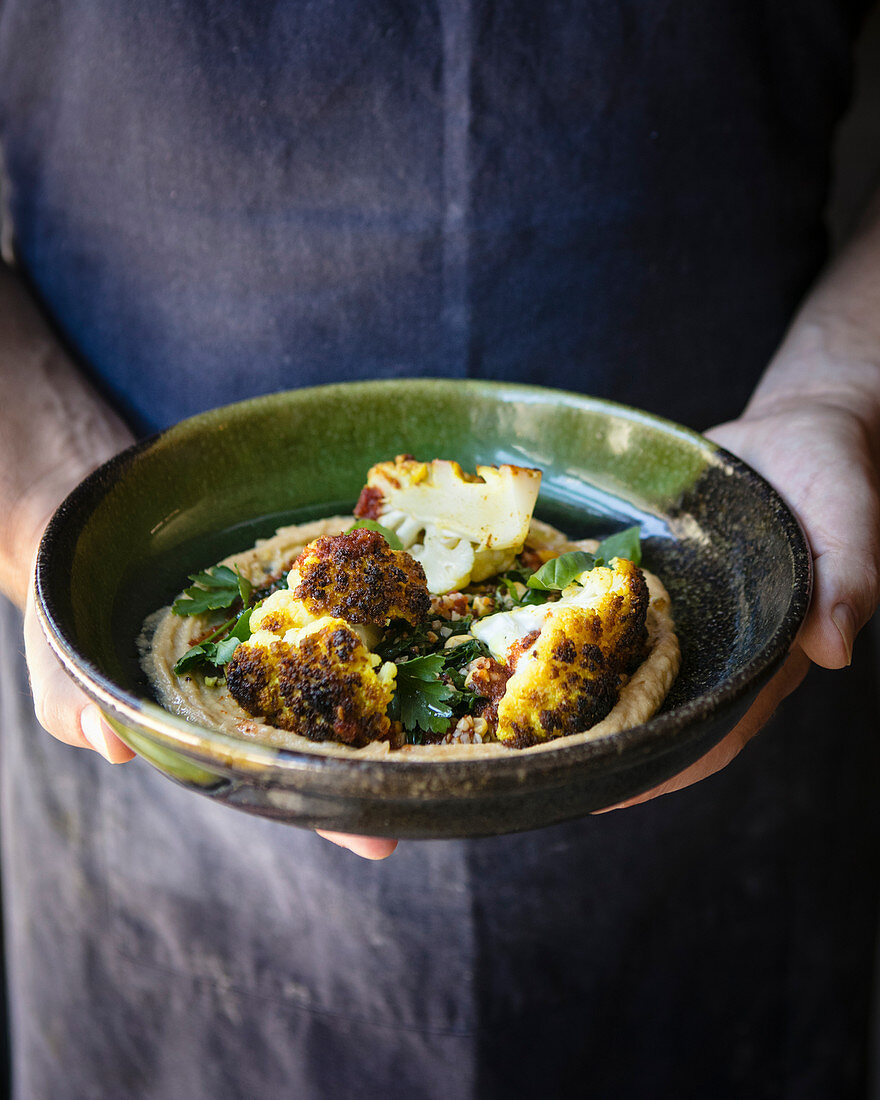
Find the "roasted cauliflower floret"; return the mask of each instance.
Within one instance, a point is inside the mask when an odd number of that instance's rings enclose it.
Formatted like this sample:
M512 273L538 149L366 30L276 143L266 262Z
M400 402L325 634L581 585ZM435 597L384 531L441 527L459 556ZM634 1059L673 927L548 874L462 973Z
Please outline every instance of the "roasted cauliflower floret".
M288 589L274 592L250 615L251 636L237 647L226 669L226 681L231 694L247 713L315 741L334 740L356 747L384 738L391 728L386 713L394 692L396 664L383 662L369 648L381 635L381 628L392 619L404 619L415 625L429 613L430 601L422 568L406 553L392 550L379 532L358 529L341 535L319 538L305 548L288 575Z
M576 583L564 589L560 603L593 610L601 617L603 629L602 646L613 658L619 671L627 669L642 660L646 638L646 619L649 602L649 593L643 573L631 560L615 557L608 567L595 568L581 574Z
M251 633L264 630L280 635L328 615L344 618L368 647L380 638L380 629L392 618L405 619L414 625L424 619L430 610L430 600L421 566L405 553L392 550L380 533L366 530L356 530L346 534L321 537L305 548L288 575L288 588L275 591L253 611L250 622Z
M465 474L457 462L436 459L426 464L407 456L399 456L392 462L379 463L369 471L366 484L354 513L375 519L396 533L405 549L424 567L429 591L436 594L452 591L510 568L526 539L541 480L540 470L510 466L478 466L476 475Z
M312 615L336 615L350 623L385 625L392 618L404 619L414 625L426 617L430 609L430 600L423 568L406 552L393 550L379 532L365 529L356 529L344 534L319 538L305 548L288 577L289 588Z
M386 737L391 724L385 713L393 695L397 667L371 653L351 627L342 618L326 616L297 629L290 630L282 637L262 629L237 647L225 673L230 693L248 714L266 719L270 724L316 741L334 740L357 748Z
M615 558L609 567L596 568L580 575L579 582L566 588L560 601L491 616L473 624L472 633L486 643L495 658L514 668L498 707L497 739L512 747L521 747L590 728L607 715L617 701L622 675L630 671L644 656L649 595L643 574L631 561Z
M564 607L545 623L534 643L520 655L498 707L497 738L510 747L521 748L552 738L588 729L608 714L617 700L619 676L600 645L603 630L599 614L574 607Z
M474 623L472 633L486 645L496 660L507 662L509 648L528 634L541 629L548 617L566 606L595 609L600 613L615 637L630 630L637 630L643 640L648 597L647 588L641 570L627 559L615 558L609 567L598 567L583 573L565 589L557 602L517 607L512 610L487 616Z

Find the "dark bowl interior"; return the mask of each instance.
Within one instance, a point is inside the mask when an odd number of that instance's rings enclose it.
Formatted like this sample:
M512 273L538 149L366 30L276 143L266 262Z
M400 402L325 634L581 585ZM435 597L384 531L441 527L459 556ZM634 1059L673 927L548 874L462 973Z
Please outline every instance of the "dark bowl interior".
M646 789L691 763L727 733L784 657L805 614L810 592L810 556L799 526L775 492L747 466L693 432L626 407L541 388L477 382L404 380L329 386L280 394L205 413L129 450L91 475L63 504L48 528L38 560L37 593L45 629L60 658L132 747L169 776L230 805L305 826L414 837L481 835L535 827L580 815ZM539 467L545 472L537 514L576 536L601 535L635 522L642 525L645 565L663 578L671 594L683 655L681 672L660 714L640 727L590 743L490 760L438 763L344 759L260 747L185 723L155 706L138 663L135 641L145 615L170 601L190 574L274 531L278 525L351 509L370 464L402 452L456 459L465 467L505 462Z

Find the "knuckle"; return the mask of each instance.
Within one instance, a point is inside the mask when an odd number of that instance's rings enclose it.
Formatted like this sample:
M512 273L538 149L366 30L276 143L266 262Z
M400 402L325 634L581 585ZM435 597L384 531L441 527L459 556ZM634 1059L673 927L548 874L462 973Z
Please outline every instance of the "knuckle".
M49 693L42 693L35 701L35 713L37 720L44 730L56 737L63 731L63 721L58 707Z
M78 726L79 708L72 699L69 691L58 690L50 678L48 682L38 682L32 685L34 712L39 725L55 738L70 744L78 744L83 741Z

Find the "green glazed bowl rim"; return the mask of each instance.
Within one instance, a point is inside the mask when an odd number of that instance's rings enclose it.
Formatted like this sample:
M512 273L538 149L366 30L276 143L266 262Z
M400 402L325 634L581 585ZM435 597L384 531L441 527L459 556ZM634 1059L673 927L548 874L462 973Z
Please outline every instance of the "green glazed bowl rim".
M670 751L699 736L698 724L735 705L742 697L766 681L781 664L794 641L809 606L812 584L812 556L802 526L776 490L747 463L692 429L628 405L575 392L524 384L470 379L400 378L385 380L346 382L281 391L204 411L128 447L87 476L59 505L44 533L37 556L35 590L38 616L49 644L70 675L91 698L125 724L144 729L160 743L196 761L210 763L234 774L250 774L261 783L271 782L271 772L283 777L318 773L329 778L371 774L432 776L431 788L449 789L479 772L483 789L535 780L553 784L577 766L595 762L605 773L626 769L649 756ZM57 607L55 592L61 581L53 576L53 562L60 544L75 530L82 530L92 507L138 458L174 430L208 428L234 413L295 400L306 402L341 393L365 399L379 392L423 387L433 389L446 386L499 400L561 404L586 411L604 412L628 421L650 425L700 451L708 462L743 480L772 507L791 553L794 581L786 611L768 642L732 675L708 691L633 727L580 744L566 744L562 738L552 749L481 758L448 760L378 759L323 755L317 742L313 751L300 751L259 744L198 725L122 688L79 652Z

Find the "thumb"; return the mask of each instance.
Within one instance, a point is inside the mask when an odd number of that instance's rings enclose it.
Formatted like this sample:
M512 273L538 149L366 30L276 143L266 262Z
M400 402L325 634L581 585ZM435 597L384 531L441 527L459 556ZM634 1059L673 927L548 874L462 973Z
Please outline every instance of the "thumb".
M819 666L832 670L850 664L856 635L875 612L880 594L880 504L876 474L868 454L848 438L849 447L837 445L831 454L821 451L822 470L807 479L792 502L805 530L813 558L814 574L811 604L798 640L809 659Z
M880 594L875 556L866 551L860 553L856 547L845 548L831 547L819 551L814 558L814 588L810 609L799 636L799 643L810 660L823 667L831 669L840 668L850 663L856 636L875 611Z

